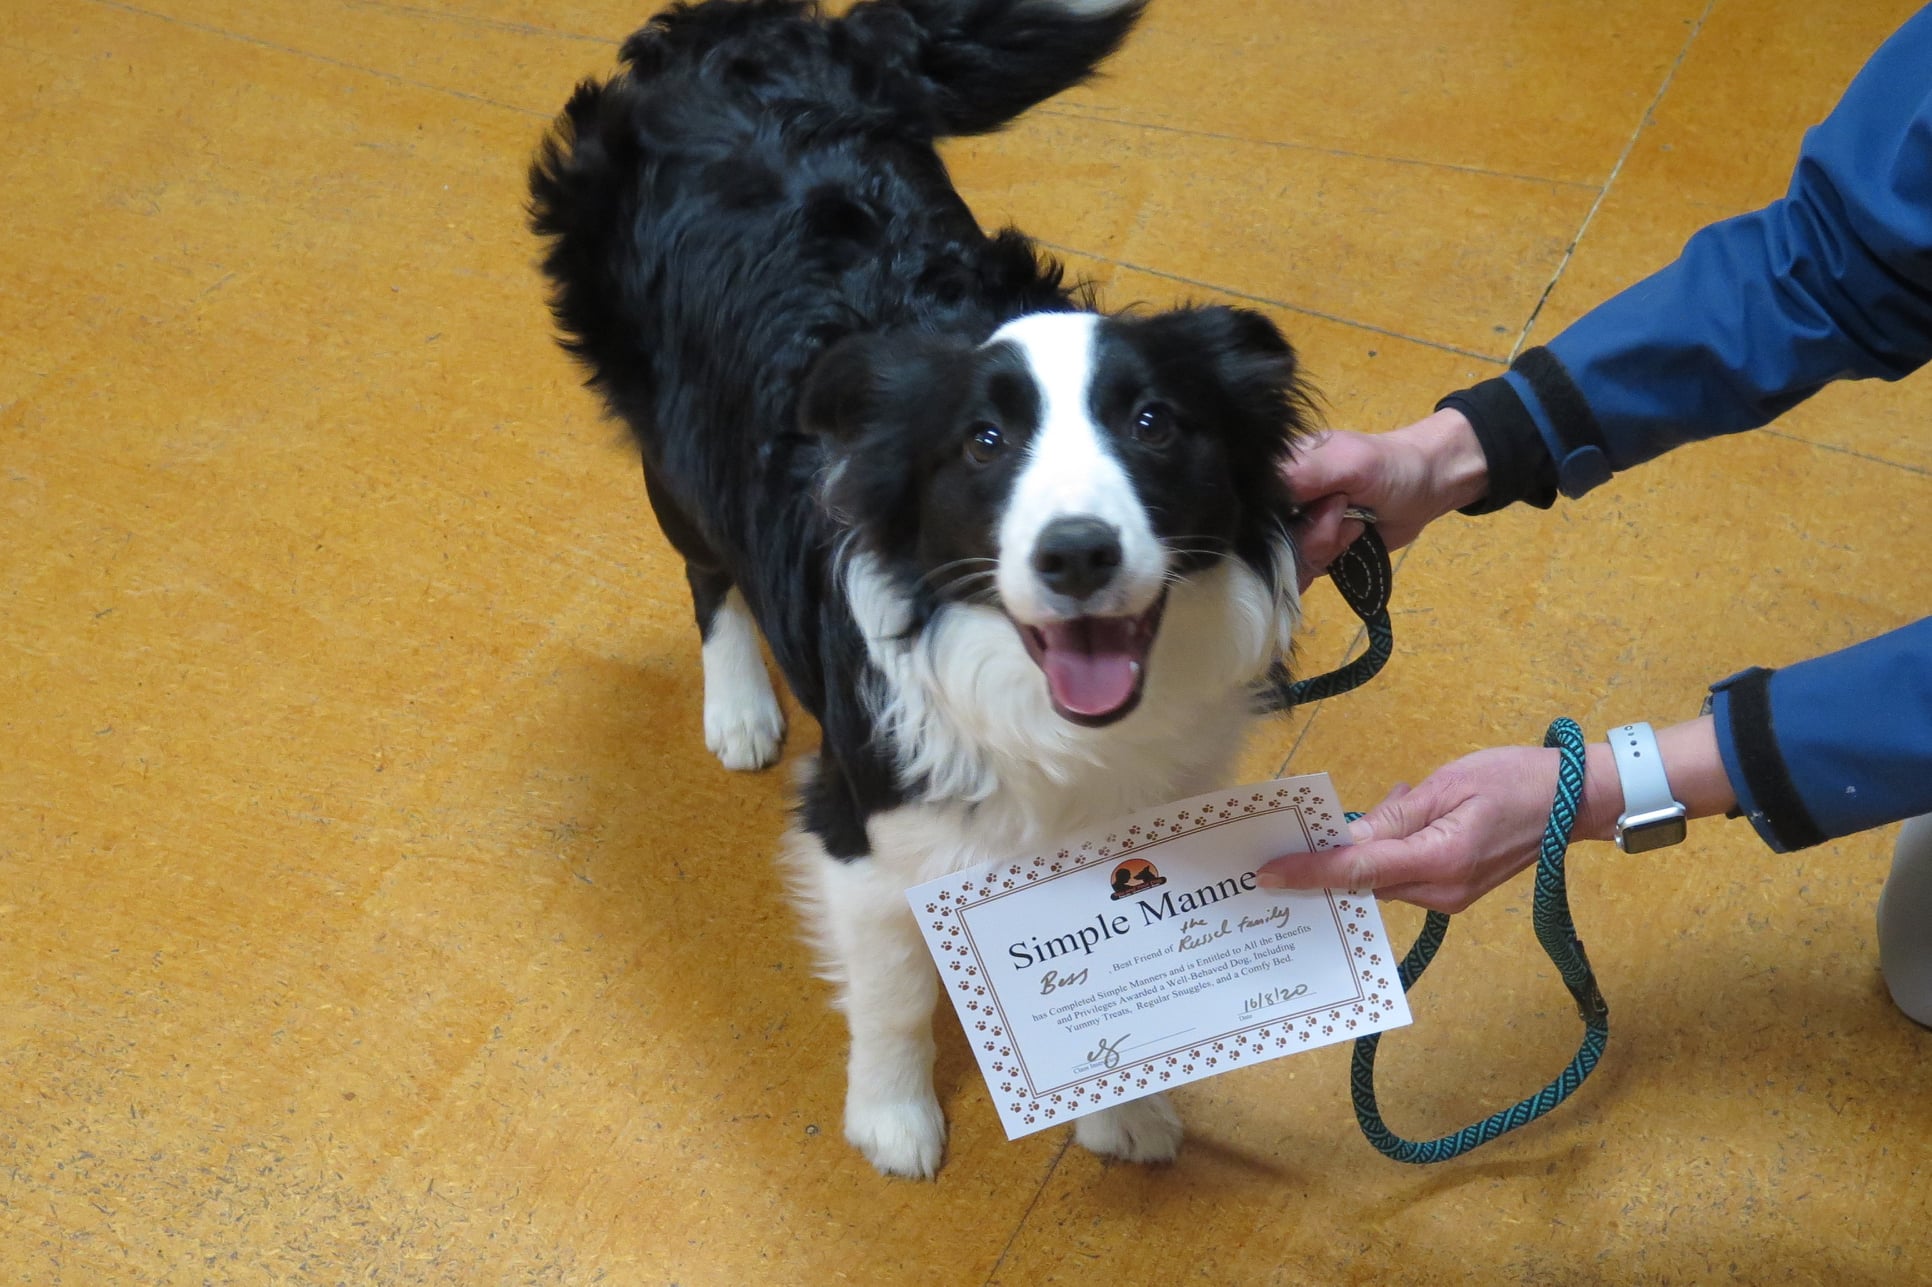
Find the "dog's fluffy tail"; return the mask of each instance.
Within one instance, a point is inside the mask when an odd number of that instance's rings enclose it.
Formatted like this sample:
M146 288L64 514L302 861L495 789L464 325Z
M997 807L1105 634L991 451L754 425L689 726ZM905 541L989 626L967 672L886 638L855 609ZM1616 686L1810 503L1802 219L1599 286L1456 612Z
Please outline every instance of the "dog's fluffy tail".
M1148 0L861 0L840 18L824 19L818 0L705 0L673 6L630 38L621 53L635 75L646 80L697 55L713 73L744 82L786 64L795 78L816 79L813 71L830 72L844 82L833 94L885 114L934 138L995 131L1037 103L1087 80L1131 31ZM734 57L718 57L728 46Z
M1146 0L875 0L855 7L843 24L870 44L875 55L892 55L899 73L886 88L905 97L895 108L926 113L936 135L966 135L998 129L1040 102L1086 81L1126 38L1144 9Z

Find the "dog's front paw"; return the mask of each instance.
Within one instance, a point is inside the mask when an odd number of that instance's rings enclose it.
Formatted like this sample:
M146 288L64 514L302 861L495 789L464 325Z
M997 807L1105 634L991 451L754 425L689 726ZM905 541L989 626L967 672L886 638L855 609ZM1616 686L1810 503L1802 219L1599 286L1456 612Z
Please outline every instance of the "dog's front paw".
M747 692L733 693L733 700L707 701L704 716L706 745L728 770L746 771L766 768L778 760L785 732L785 720L774 695L767 686L765 693Z
M1157 1094L1106 1109L1076 1120L1074 1137L1078 1143L1096 1154L1142 1163L1170 1162L1176 1157L1183 1132L1181 1120L1164 1095Z
M935 1097L929 1096L921 1100L866 1103L848 1098L845 1129L846 1137L882 1174L929 1179L936 1173L943 1155L946 1130L944 1115Z

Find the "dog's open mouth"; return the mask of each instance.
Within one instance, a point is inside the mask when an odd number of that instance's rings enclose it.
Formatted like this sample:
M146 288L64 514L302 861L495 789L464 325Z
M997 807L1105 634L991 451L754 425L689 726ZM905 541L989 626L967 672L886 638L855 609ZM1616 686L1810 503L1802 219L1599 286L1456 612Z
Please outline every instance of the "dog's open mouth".
M1054 711L1071 722L1093 727L1108 725L1128 715L1139 703L1143 690L1148 655L1158 631L1166 599L1165 592L1146 612L1134 617L1084 617L1036 626L1016 623L1028 652L1044 673Z

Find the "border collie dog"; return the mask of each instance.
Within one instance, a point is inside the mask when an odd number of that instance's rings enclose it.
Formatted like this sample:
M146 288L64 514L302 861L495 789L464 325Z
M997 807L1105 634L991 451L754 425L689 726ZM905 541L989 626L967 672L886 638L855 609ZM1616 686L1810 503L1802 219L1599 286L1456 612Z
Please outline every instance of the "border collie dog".
M1221 306L1106 316L1018 231L986 235L950 183L934 141L997 129L1031 106L1086 79L1126 36L1145 0L867 0L832 18L810 0L707 0L666 10L625 42L615 77L579 86L531 169L532 209L564 343L641 446L647 491L664 534L684 559L702 643L705 740L729 769L762 768L776 759L785 729L759 640L823 732L784 849L794 891L851 1027L845 1135L883 1173L930 1177L944 1152L945 1122L932 1082L938 977L903 895L907 887L969 866L1018 855L1124 812L1225 785L1262 683L1283 665L1300 610L1281 463L1308 420L1293 350L1262 315ZM1166 1100L1153 1095L1078 1120L1076 1139L1095 1152L1143 1162L1172 1158L1182 1130Z

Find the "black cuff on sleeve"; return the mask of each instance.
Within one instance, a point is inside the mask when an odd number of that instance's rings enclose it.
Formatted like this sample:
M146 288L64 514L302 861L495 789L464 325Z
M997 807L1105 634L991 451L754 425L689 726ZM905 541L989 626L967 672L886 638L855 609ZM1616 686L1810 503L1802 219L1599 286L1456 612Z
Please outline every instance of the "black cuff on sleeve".
M1487 463L1488 489L1483 499L1459 511L1468 515L1488 514L1520 501L1545 509L1552 507L1557 493L1556 468L1532 417L1512 387L1500 376L1444 397L1434 409L1456 409L1471 423Z
M1612 472L1603 431L1588 403L1560 360L1547 347L1537 346L1521 353L1511 367L1529 386L1541 406L1558 447L1555 465L1556 483L1564 495L1575 498L1610 480Z
M1757 812L1777 839L1781 851L1797 850L1819 844L1825 839L1796 790L1776 740L1772 719L1769 686L1773 671L1755 667L1728 679L1716 686L1728 690L1731 739L1740 770Z
M1548 421L1559 450L1554 457L1527 406L1507 380L1498 376L1443 398L1436 407L1457 409L1472 423L1489 467L1489 490L1484 499L1460 511L1472 515L1489 513L1519 501L1549 509L1559 492L1574 498L1609 480L1612 472L1602 430L1592 410L1561 361L1545 346L1526 350L1512 364L1511 370L1528 384Z

